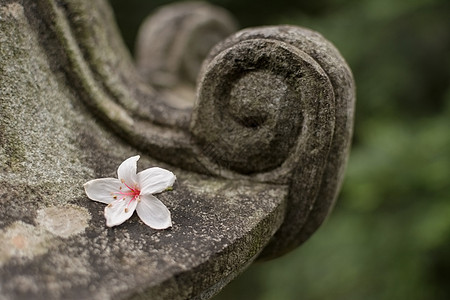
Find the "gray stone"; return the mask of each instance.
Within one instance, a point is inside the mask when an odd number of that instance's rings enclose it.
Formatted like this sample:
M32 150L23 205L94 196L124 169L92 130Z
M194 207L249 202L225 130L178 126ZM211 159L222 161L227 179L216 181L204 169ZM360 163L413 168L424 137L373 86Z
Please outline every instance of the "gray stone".
M233 33L237 31L237 23L231 15L223 9L204 2L180 2L159 8L156 12L147 17L141 26L138 35L136 46L136 61L138 69L151 85L168 88L172 91L178 86L184 84L194 87L196 82L199 70L204 59L214 45Z
M276 257L299 245L315 231L329 212L340 186L349 149L353 116L354 88L350 71L336 49L317 33L302 28L285 26L248 29L235 34L215 47L206 58L200 71L196 101L179 101L186 95L194 95L193 76L200 64L177 47L190 47L192 41L176 45L178 27L169 28L175 41L160 39L158 31L144 37L157 49L168 47L186 55L178 59L192 64L188 67L169 68L168 60L152 65L149 58L144 58L156 72L148 77L141 76L121 40L107 1L67 0L0 0L0 239L0 299L208 299L257 258L266 259ZM103 215L104 205L87 199L82 184L94 178L114 177L118 166L124 159L140 153L139 170L155 165L167 168L176 174L177 180L172 190L158 195L172 213L173 228L160 231L146 227L136 215L119 227L107 228ZM233 21L222 11L196 4L164 9L179 18L181 7L191 7L193 14L218 13L224 29L231 30ZM201 23L200 32L215 30L208 22ZM160 16L169 27L171 17ZM217 36L224 37L224 31L219 30Z

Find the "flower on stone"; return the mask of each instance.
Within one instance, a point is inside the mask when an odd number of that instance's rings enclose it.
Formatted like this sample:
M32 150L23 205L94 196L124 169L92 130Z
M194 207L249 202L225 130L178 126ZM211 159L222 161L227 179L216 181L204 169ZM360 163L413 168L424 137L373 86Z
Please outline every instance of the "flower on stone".
M136 155L127 159L119 166L117 173L119 178L104 178L92 180L84 184L85 191L88 197L92 200L107 204L104 213L106 220L106 225L110 227L116 226L121 224L131 217L135 210L142 221L151 228L158 229L165 229L172 226L171 217L170 213L166 206L152 194L160 193L171 188L177 177L171 172L158 167L153 167L137 173L137 162L141 156Z

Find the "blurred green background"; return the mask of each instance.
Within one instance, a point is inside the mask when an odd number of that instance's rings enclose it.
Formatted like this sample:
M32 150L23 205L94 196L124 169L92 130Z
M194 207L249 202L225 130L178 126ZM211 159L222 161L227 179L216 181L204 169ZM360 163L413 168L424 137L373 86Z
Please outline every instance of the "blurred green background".
M313 1L277 0L216 0L211 2L226 8L235 15L242 27L277 24L293 24L308 27L321 33L336 45L348 62L354 74L357 87L357 105L354 140L344 185L334 212L328 220L311 239L298 249L279 259L253 265L213 299L308 300L340 299L409 300L450 299L450 0L319 0ZM144 17L155 8L174 1L110 0L127 45L132 49L138 27Z

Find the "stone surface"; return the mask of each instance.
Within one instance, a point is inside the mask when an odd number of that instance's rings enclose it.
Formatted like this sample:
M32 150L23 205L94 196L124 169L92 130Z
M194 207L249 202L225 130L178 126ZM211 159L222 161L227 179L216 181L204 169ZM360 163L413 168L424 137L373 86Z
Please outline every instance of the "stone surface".
M328 213L337 193L350 140L354 94L351 74L337 51L317 33L294 27L270 27L240 32L216 47L206 59L201 75L197 102L183 107L173 106L170 91L148 83L139 74L121 40L110 9L105 1L64 0L0 0L0 239L0 299L208 299L262 253L265 258L277 256L293 248L310 236ZM137 153L141 154L140 169L157 166L169 169L178 176L173 190L157 196L172 212L173 228L159 231L146 227L136 215L119 227L106 228L103 213L104 205L89 200L84 194L83 183L94 178L114 177L119 163Z

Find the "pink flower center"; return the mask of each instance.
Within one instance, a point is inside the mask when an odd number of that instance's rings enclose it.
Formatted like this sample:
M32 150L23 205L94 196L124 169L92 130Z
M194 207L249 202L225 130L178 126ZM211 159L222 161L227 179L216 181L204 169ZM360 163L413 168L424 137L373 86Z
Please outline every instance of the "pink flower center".
M127 197L131 196L131 198L128 203L126 208L125 209L125 213L129 212L128 211L128 207L132 201L137 200L139 203L140 199L139 197L140 195L140 189L136 188L138 187L131 188L122 178L121 182L130 190L125 192L121 190L117 193L123 196L122 200L123 199L125 199Z

